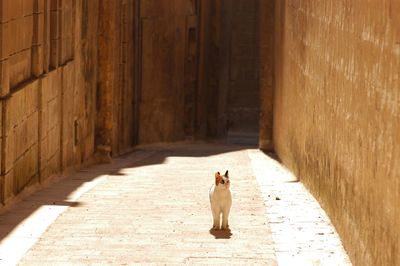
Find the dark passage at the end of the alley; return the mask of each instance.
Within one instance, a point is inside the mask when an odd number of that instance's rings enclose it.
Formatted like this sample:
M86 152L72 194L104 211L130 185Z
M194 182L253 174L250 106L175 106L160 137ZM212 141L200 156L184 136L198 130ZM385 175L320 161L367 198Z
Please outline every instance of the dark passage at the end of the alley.
M399 205L400 199L399 90L400 36L399 3L395 0L368 1L220 0L73 0L1 0L0 5L0 172L1 231L0 263L81 263L104 263L237 264L266 264L291 265L294 259L309 264L400 265ZM232 174L232 199L231 232L209 231L211 216L207 193L215 172L229 169ZM108 260L117 250L121 253L121 261ZM77 243L87 247L79 251Z

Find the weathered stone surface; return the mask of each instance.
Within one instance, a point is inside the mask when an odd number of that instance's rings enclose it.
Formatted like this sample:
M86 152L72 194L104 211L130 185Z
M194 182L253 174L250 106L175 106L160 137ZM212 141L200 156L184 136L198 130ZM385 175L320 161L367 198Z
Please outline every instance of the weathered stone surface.
M142 56L142 77L140 105L140 121L139 142L144 143L172 141L183 139L184 135L184 90L184 40L185 20L183 16L165 17L161 14L157 18L144 20L143 25Z
M183 265L188 264L217 265L241 265L245 264L266 265L276 265L275 253L270 226L266 218L263 199L251 166L251 161L244 147L209 144L170 145L146 148L130 155L115 159L113 163L81 171L33 197L37 201L57 202L43 214L54 219L47 223L47 228L25 224L31 234L39 234L37 243L28 240L24 241L30 249L18 264L72 264L76 263L95 264L132 264ZM209 207L208 190L214 180L209 165L216 167L228 167L232 172L232 191L234 199L230 216L230 231L210 231L212 220ZM196 184L186 180L186 176L196 177ZM0 259L2 252L6 247L6 243L0 246ZM237 165L236 161L242 161L241 166Z
M258 31L259 7L259 0L235 0L225 1L226 5L230 5L231 12L226 30L230 33L227 36L230 41L226 43L228 45L229 57L228 61L229 67L227 78L226 113L226 121L220 121L220 127L226 124L229 132L252 132L257 133L259 129L259 112L260 104L258 60L259 54Z
M2 162L1 167L2 183L1 201L7 203L25 188L43 181L49 177L71 167L80 165L85 160L89 160L94 154L94 128L96 93L95 95L97 60L97 43L93 41L97 36L98 7L92 0L88 10L84 11L86 1L15 1L9 6L10 1L2 1L0 8L2 16L1 33L3 37L1 47L1 95L2 117L6 118L1 124L3 143L1 150ZM85 36L81 36L82 28L89 31ZM72 14L80 24L77 28ZM74 54L80 55L73 58Z
M1 14L1 25L0 23L2 40L1 49L1 59L9 58L8 63L9 85L12 89L30 78L31 70L31 52L34 29L33 2L32 0L24 1L18 0L20 1L4 1L0 4Z
M78 264L107 264L208 265L350 265L337 234L329 219L315 200L300 182L291 182L295 177L281 165L258 150L236 145L230 146L213 143L174 144L145 147L128 155L116 159L110 164L97 165L77 172L18 203L14 208L0 216L0 235L2 239L0 246L0 260L6 265L59 264L63 265ZM230 170L233 201L230 217L230 231L218 231L210 230L212 219L209 206L208 190L213 182L212 169L220 169L222 165ZM188 176L195 177L196 183L188 182Z
M60 173L61 167L61 123L61 115L62 107L61 103L62 97L61 90L62 86L61 81L61 70L55 70L46 75L42 80L40 91L41 110L40 115L41 122L40 135L40 177L42 181L55 174Z
M273 116L274 89L275 83L275 56L277 56L275 53L275 1L271 0L266 1L259 1L259 70L260 68L259 76L260 110L259 117L260 115L259 128L259 147L263 150L272 150L273 148L272 138Z
M99 18L99 1L85 1L77 5L76 9L80 11L80 20L76 20L72 25L80 25L79 29L73 37L76 45L74 48L73 54L78 67L76 71L75 79L77 84L83 84L80 86L75 86L74 91L75 98L77 95L79 100L75 102L76 110L76 114L79 118L78 124L80 136L78 145L81 153L79 163L89 160L93 155L95 147L95 141L94 143L95 133L96 105L98 100L97 96L98 76L98 42L92 40L97 40L98 36Z
M137 108L136 99L138 94L139 78L139 68L138 64L139 38L139 19L135 2L131 0L129 1L104 1L99 4L99 36L98 51L99 69L97 99L96 138L96 147L109 146L113 156L123 153L131 148L137 141ZM105 150L100 148L101 153Z
M399 211L400 193L400 180L399 117L400 113L399 74L400 50L397 35L398 26L390 15L390 7L395 7L394 1L365 1L276 1L278 7L279 59L274 114L274 142L276 151L284 163L297 174L318 199L333 221L354 264L359 265L400 265Z
M16 92L6 102L4 108L5 122L2 126L4 127L4 146L2 152L4 159L4 165L1 170L2 174L5 179L5 190L2 201L5 202L10 198L22 191L24 187L37 181L39 175L38 166L38 146L39 140L38 135L39 121L39 104L38 93L39 81L30 83L23 89Z
M0 79L1 77L0 86L0 96L3 97L8 95L10 91L9 69L8 64L8 60L6 59L1 61L0 62Z
M369 2L327 1L315 3L310 1L180 0L68 1L9 0L0 2L0 72L1 140L1 202L7 202L24 189L53 175L91 160L96 150L104 154L106 159L128 151L134 144L182 140L187 136L206 137L225 137L229 128L251 130L257 135L259 114L258 104L261 97L260 148L270 150L272 135L278 155L301 179L319 199L337 227L354 262L363 265L399 264L399 231L398 212L395 203L400 200L397 160L400 156L397 141L399 106L398 80L399 48L398 4L391 0L380 3Z
M77 145L76 140L80 139L79 138L79 130L77 117L75 112L75 108L76 102L79 98L75 96L75 91L77 84L75 79L75 75L74 66L76 66L75 62L68 64L62 68L61 78L62 86L62 131L61 135L62 155L62 168L67 168L71 166L75 163L80 161L79 158L80 154L76 153Z
M195 14L196 9L193 1L175 0L177 1L143 1L141 8L141 16L145 18L142 25L141 48L142 52L140 105L139 143L145 143L181 140L185 138L185 122L190 119L185 114L185 107L191 100L185 97L186 93L190 86L186 86L185 81L189 79L184 73L190 73L190 66L186 60L188 55L189 31L197 29L196 23L190 23L190 16ZM189 82L196 84L194 79ZM196 45L195 41L192 45Z
M259 97L258 36L258 13L259 0L246 1L219 0L210 2L204 1L201 5L200 49L201 48L199 70L200 75L199 88L198 114L199 130L206 131L208 136L224 138L228 132L242 132L258 134L259 120Z
M145 0L141 2L140 8L140 13L141 17L149 19L154 18L161 17L159 16L170 17L190 15L194 14L195 10L195 2L197 1L187 0Z

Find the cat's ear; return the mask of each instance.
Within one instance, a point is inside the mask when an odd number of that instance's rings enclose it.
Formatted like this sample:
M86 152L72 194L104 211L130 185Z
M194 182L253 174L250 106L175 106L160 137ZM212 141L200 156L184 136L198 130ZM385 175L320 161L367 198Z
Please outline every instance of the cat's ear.
M224 175L224 176L229 177L228 175L228 171L227 169Z
M222 178L223 177L221 177L219 172L216 172L215 175L215 185L219 185L218 184Z

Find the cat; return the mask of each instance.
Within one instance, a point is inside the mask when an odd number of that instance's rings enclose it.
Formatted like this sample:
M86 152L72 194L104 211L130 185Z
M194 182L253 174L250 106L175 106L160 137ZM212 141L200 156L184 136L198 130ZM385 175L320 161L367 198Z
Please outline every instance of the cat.
M210 204L212 212L213 218L213 229L220 229L225 230L229 228L228 219L229 214L232 203L232 199L230 189L230 182L228 173L228 169L222 177L219 172L215 173L215 182L210 189L209 194ZM220 218L222 214L222 224L220 224Z

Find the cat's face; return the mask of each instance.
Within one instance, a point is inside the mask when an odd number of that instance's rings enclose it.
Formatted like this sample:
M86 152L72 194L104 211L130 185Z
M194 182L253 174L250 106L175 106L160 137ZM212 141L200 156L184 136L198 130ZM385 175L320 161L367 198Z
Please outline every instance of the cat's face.
M222 188L229 188L230 184L229 176L228 174L228 170L227 170L224 175L220 175L220 173L218 172L215 173L215 185Z

